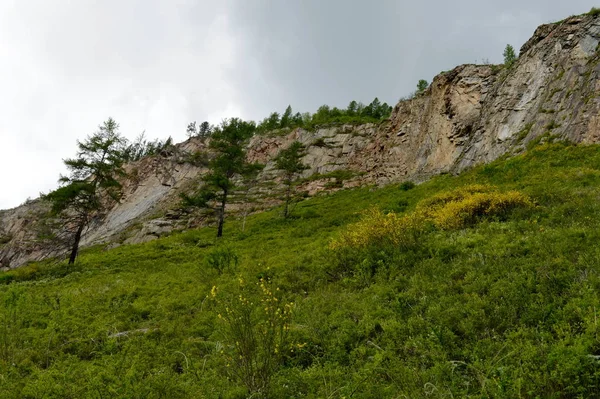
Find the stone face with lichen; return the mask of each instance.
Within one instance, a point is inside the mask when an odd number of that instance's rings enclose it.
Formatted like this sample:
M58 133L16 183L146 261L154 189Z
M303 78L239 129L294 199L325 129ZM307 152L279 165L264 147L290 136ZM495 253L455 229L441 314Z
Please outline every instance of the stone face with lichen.
M548 133L579 143L600 143L600 18L586 15L567 18L559 23L542 25L521 48L519 58L510 69L492 65L462 65L436 76L427 90L411 99L400 101L394 108L390 119L381 124L349 125L319 128L314 133L298 128L281 137L256 136L249 142L248 155L250 161L266 164L251 190L252 196L235 198L230 207L232 211L246 212L243 202L253 201L251 209L260 209L279 203L277 192L280 177L273 160L279 151L297 140L306 146L307 153L303 160L307 166L300 189L311 195L321 191L368 184L383 184L408 180L421 181L439 173L460 171L479 163L489 162L508 152L521 151L528 142ZM191 139L176 146L176 153L158 155L127 166L133 177L124 182L125 196L103 220L96 221L85 235L83 243L88 245L103 242L142 242L167 234L173 230L198 226L197 222L176 211L180 191L195 187L206 169L182 161L183 155L206 150L206 144L198 139ZM0 249L0 267L7 269L47 256L48 252L36 238L36 227L47 206L38 200L0 214ZM331 172L345 171L343 181Z

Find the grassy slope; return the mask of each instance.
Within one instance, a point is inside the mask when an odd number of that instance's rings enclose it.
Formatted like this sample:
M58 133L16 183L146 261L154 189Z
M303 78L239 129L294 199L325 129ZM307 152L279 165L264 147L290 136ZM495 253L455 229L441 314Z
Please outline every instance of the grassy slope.
M238 275L249 281L267 276L295 305L291 336L307 346L288 355L284 365L272 379L271 397L430 397L592 397L600 391L598 324L600 277L600 146L541 145L525 154L474 169L456 177L443 175L406 192L393 185L379 190L363 188L305 200L295 208L296 219L283 221L275 210L250 217L243 233L239 221L228 221L223 242L215 244L212 229L189 231L142 245L126 246L107 251L97 248L83 253L77 266L36 264L0 276L0 304L0 398L158 397L246 397L244 387L228 379L220 349L227 344L212 301L207 299L212 286L234 293ZM540 206L524 214L515 214L505 222L489 221L461 231L432 231L425 236L421 250L411 255L364 254L375 274L355 273L332 279L330 272L333 261L326 245L347 223L358 220L360 211L373 205L388 210L410 210L420 200L441 191L476 182L496 185L503 189L517 189L532 196ZM221 274L207 265L206 255L226 246L239 256L239 267ZM110 336L128 330L128 335Z

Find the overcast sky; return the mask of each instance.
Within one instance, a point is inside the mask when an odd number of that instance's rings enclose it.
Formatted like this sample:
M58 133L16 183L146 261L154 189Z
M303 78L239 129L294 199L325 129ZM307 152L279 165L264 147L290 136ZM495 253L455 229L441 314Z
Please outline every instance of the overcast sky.
M501 62L504 47L509 42L518 50L538 25L588 11L596 2L581 0L503 0L408 1L398 0L212 0L0 0L0 210L12 207L56 187L59 174L64 171L61 159L74 156L77 138L82 140L110 116L117 120L123 134L132 140L144 130L149 138L172 138L183 142L187 123L194 120L218 122L224 117L238 116L258 121L274 110L282 112L289 103L295 111L315 111L322 103L344 108L352 99L368 103L376 96L392 105L415 89L418 79L430 80L438 73L463 63Z

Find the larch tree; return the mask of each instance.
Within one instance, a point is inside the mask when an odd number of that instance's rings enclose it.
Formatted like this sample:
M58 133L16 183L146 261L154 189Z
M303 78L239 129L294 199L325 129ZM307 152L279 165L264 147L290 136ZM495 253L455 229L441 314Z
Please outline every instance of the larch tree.
M218 226L217 231L217 237L222 237L225 217L225 212L229 197L236 187L235 177L242 177L252 173L260 166L248 163L246 159L246 143L253 135L256 129L254 122L247 122L235 117L224 121L213 130L209 144L209 148L214 152L214 156L209 163L209 171L203 178L203 184L199 191L192 196L182 195L184 205L195 207L210 208L212 203L216 204Z
M429 84L426 80L422 79L420 79L417 84L417 94L423 93L427 88L428 88Z
M279 170L283 172L283 182L285 186L285 195L284 218L288 218L290 214L289 206L292 199L292 190L295 179L296 176L309 167L302 163L302 159L306 153L305 150L305 146L298 141L294 141L288 148L281 150L275 159L276 167Z
M504 61L504 63L506 67L510 67L514 64L517 59L517 55L516 54L513 46L509 44L507 44L503 53Z
M82 236L92 220L102 217L106 211L120 199L122 194L122 187L118 180L119 176L125 175L123 167L126 157L126 150L127 140L118 133L119 125L111 117L98 127L98 131L89 136L82 142L77 141L78 150L75 158L63 160L70 172L68 176L61 176L59 180L61 187L45 196L51 201L53 214L66 221L63 225L66 233L71 234L69 264L73 264L77 256Z
M280 126L281 128L285 128L290 126L292 121L293 113L291 105L288 105L288 106L282 116L280 122Z

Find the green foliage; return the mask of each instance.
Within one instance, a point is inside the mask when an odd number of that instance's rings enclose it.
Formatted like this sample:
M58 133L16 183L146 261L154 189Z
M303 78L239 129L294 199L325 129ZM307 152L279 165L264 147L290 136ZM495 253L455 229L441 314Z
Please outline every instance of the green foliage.
M422 93L428 88L429 84L426 80L422 79L418 81L417 86L417 93Z
M359 108L358 103L354 100L352 100L349 104L346 110L346 114L351 117L352 117L356 116L359 112Z
M366 187L315 197L299 203L292 219L282 220L277 209L249 216L243 233L241 220L228 220L230 232L215 247L213 229L190 230L143 244L113 248L98 247L83 251L76 265L53 262L36 263L0 275L0 397L171 397L248 397L267 385L269 397L442 398L596 398L600 379L598 371L598 314L600 307L600 201L600 146L545 142L520 155L476 167L458 176L441 175L404 192L397 184L382 188ZM326 247L361 218L366 208L396 209L400 202L409 216L425 203L446 204L461 201L454 191L463 189L469 198L478 194L519 192L536 202L536 206L517 207L501 216L485 216L459 229L440 229L428 222L411 244L393 245L388 234L338 255ZM261 280L281 304L295 302L280 357L273 357L280 324L263 309ZM235 271L220 272L205 261L216 248L230 248L239 258ZM226 306L249 322L234 325L223 319ZM253 346L254 339L264 330L275 338ZM267 372L238 373L247 364ZM491 191L473 190L473 184L497 187ZM239 375L254 376L255 385L246 384ZM379 211L377 218L386 219L389 212Z
M244 385L252 397L269 398L270 379L280 367L283 361L285 353L292 349L288 339L293 303L284 303L279 293L274 291L263 278L253 284L248 284L240 277L238 288L234 294L222 298L216 286L212 287L210 296L217 304L218 317L223 323L222 335L228 345L221 351L226 363L226 370L230 377Z
M548 131L550 131L560 127L562 125L558 124L555 120L553 120L547 124L544 128Z
M319 127L346 124L378 123L390 117L393 108L386 103L381 103L379 99L375 98L370 104L366 105L352 101L349 104L347 109L340 109L336 107L331 107L327 105L323 105L313 114L308 113L302 114L299 113L293 114L292 107L289 105L281 117L279 113L275 112L258 124L256 133L263 134L284 129L291 129L301 127L309 130L313 130Z
M284 173L284 181L286 184L290 184L293 177L307 169L306 165L302 163L302 159L306 154L306 149L304 145L298 141L293 141L288 148L281 150L275 158L275 164L276 168Z
M195 152L188 154L186 154L186 157L185 162L197 167L208 167L210 164L209 156L207 152L205 151L195 151Z
M5 235L0 234L0 245L6 244L12 240L13 236L9 234L3 234Z
M217 154L210 161L208 165L210 170L203 178L203 185L198 192L191 195L185 193L181 195L184 206L209 207L214 200L218 216L217 238L222 236L225 217L225 210L229 195L235 188L234 177L252 174L261 166L257 164L249 164L246 160L246 143L253 135L256 128L254 122L247 122L235 117L222 122L220 126L214 129L209 146Z
M289 127L291 126L293 122L292 115L292 108L289 104L281 118L280 123L280 127L282 128Z
M399 185L399 189L403 191L408 191L416 187L415 183L411 181L405 181Z
M590 11L586 14L594 17L600 15L600 8L594 7L592 7Z
M187 133L188 137L197 137L202 139L206 139L212 134L215 129L215 127L211 125L208 121L204 121L199 126L195 121L188 124L187 129Z
M226 271L236 270L239 262L239 257L233 249L228 247L223 248L216 248L207 253L205 261L206 261L207 266L215 270L220 274Z
M329 147L324 138L320 137L316 139L311 143L312 146L321 147Z
M60 215L64 225L64 230L60 235L73 236L71 252L69 263L74 263L83 231L92 219L102 217L103 212L108 209L121 198L122 190L118 178L125 175L123 164L128 158L126 146L126 140L118 131L119 125L110 118L99 126L98 131L91 135L83 142L77 142L78 150L76 158L63 160L70 172L70 176L61 176L59 182L64 185L44 197L52 203L52 213ZM57 242L56 245L65 245Z
M137 137L135 141L126 145L123 156L126 162L135 162L145 157L160 154L162 151L167 150L173 145L171 137L163 141L156 139L153 141L146 140L144 132Z
M334 179L341 182L352 179L353 178L360 174L352 170L344 169L339 169L331 172L325 173L317 173L310 176L302 180L305 181L313 181L325 179Z
M276 170L277 169L283 172L283 182L286 188L285 194L284 217L286 219L289 215L289 207L292 197L292 186L294 182L294 178L308 168L302 161L302 159L306 154L306 149L304 145L298 141L294 141L288 148L281 150L275 159Z
M507 44L503 53L504 60L504 64L506 67L510 67L514 64L517 59L517 57L514 49L512 45L508 44Z
M202 188L198 191L190 194L183 192L179 194L181 199L181 204L183 208L206 208L210 207L210 204L217 196L216 192L209 188Z
M526 124L522 130L521 130L516 134L515 139L516 143L522 143L529 134L533 126L533 123L529 123L527 124Z

